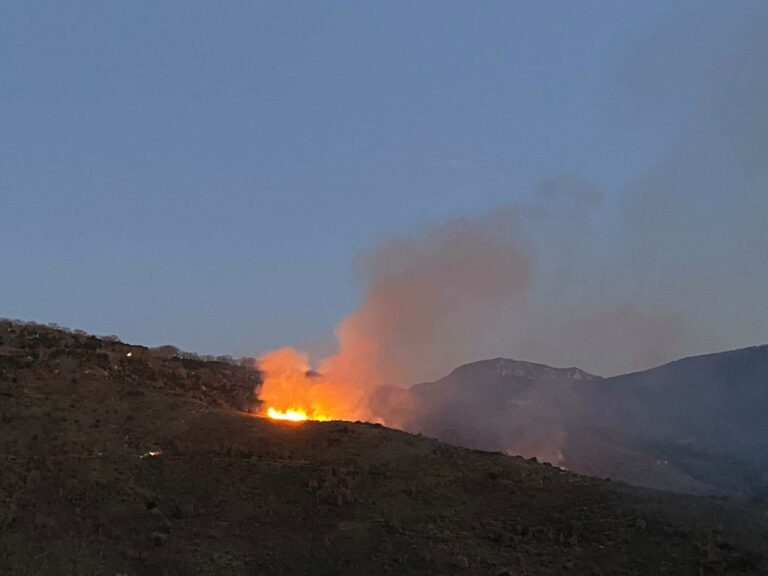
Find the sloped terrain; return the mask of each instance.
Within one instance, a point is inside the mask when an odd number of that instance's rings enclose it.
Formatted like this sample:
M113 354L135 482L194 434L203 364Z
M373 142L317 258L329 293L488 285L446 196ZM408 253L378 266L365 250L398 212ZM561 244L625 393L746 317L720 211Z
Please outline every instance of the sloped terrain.
M409 392L417 408L405 428L414 432L421 432L457 445L535 456L581 473L623 480L637 485L689 493L732 494L757 498L768 497L768 352L768 345L691 358L636 374L603 379L574 368L563 369L502 358L466 364L438 381L413 386Z
M578 475L519 458L451 447L430 439L368 424L343 422L278 424L248 414L259 375L250 368L217 362L194 362L124 344L39 327L0 324L0 574L543 574L765 574L767 569L768 511L763 504L717 498L685 497L643 490Z
M751 459L768 465L768 420L765 416L768 412L768 346L764 345L724 352L686 358L646 371L613 377L596 384L591 401L593 413L608 425L623 428L632 433L654 439L688 445L694 449L714 454Z
M407 428L446 440L458 445L529 455L550 462L561 463L564 457L562 450L570 420L582 411L580 393L586 386L601 379L576 368L560 369L534 363L498 358L493 360L473 362L459 367L440 380L411 387L409 391L417 407L411 421L406 424Z

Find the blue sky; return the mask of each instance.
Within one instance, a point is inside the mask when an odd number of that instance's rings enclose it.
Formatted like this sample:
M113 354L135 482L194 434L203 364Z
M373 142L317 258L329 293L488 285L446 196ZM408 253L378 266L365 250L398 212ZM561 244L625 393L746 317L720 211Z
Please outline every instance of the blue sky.
M562 175L582 177L600 187L608 203L670 149L686 115L689 84L674 85L671 97L645 98L645 78L633 68L665 69L642 51L651 36L695 7L697 3L639 2L37 2L3 2L0 11L0 315L60 324L147 344L171 343L202 353L254 354L262 349L320 338L359 303L360 291L354 268L359 257L385 239L458 215L472 215L529 198L543 180ZM697 60L676 55L682 68Z

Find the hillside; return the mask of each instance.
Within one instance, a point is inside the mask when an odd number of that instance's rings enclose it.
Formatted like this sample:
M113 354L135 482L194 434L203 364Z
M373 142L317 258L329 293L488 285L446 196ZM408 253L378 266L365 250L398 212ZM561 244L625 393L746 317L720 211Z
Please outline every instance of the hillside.
M636 485L690 493L725 493L753 497L768 496L768 422L763 415L768 413L768 346L685 359L640 373L603 379L574 368L561 369L503 358L476 362L459 367L443 379L411 387L410 393L417 407L406 429L427 434L454 444L534 456L584 474L620 479Z
M768 345L682 359L647 371L609 378L597 385L593 399L594 412L608 425L621 426L627 430L650 438L684 444L709 453L754 459L768 465L768 421L765 417L768 412Z
M1 322L0 333L0 574L494 574L764 574L768 568L768 508L763 504L717 498L674 496L585 477L517 457L450 447L430 439L370 424L342 422L279 424L248 414L259 374L245 366L178 358L167 353L42 327Z
M601 379L576 368L559 369L540 364L499 358L492 360L474 362L458 367L447 376L437 381L414 386L409 390L418 408L406 428L424 433L458 445L525 455L561 465L564 456L562 451L566 433L566 422L580 407L578 391L588 383Z

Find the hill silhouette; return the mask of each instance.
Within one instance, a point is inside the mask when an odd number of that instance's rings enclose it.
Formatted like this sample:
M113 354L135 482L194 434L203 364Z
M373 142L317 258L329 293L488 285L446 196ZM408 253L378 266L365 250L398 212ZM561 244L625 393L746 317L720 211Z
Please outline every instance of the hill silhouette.
M768 345L749 348L688 358L642 372L608 378L591 375L577 368L560 369L538 364L502 358L471 363L460 367L441 380L412 387L409 392L417 407L405 428L424 433L458 445L534 456L585 474L621 479L638 485L690 493L728 493L751 497L768 496L768 387Z
M179 357L170 349L155 350L36 325L4 322L0 324L0 555L1 574L493 574L765 574L768 509L759 502L666 494L582 476L521 458L448 446L435 440L366 423L336 422L276 423L251 415L259 373L247 366Z

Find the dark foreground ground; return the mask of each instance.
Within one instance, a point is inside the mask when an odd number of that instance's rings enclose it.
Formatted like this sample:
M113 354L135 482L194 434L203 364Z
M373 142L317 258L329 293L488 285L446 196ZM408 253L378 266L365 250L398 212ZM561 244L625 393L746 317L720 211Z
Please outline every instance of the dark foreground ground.
M246 414L258 375L246 367L170 357L168 353L40 328L0 322L0 574L127 574L486 574L493 575L582 574L768 574L768 506L758 501L671 495L584 477L522 459L450 447L429 439L369 424L338 423L275 424Z

